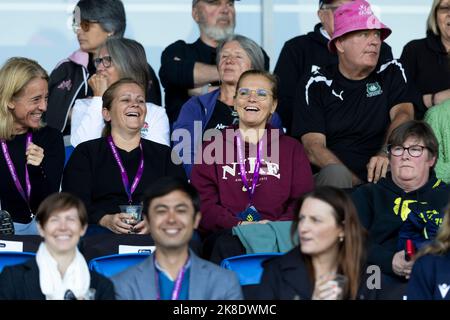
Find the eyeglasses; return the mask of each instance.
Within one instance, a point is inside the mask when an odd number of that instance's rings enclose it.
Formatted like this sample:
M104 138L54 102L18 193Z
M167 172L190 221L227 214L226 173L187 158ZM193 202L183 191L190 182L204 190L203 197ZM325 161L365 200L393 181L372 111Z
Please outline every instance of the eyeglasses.
M440 13L446 14L450 14L450 6L439 6L438 8L437 6L437 11Z
M399 146L395 146L389 145L388 148L388 152L394 156L398 157L403 155L405 150L407 150L409 155L413 157L419 157L423 154L423 150L428 148L425 146L418 145L414 145L407 147Z
M76 33L81 29L85 32L88 32L90 29L90 24L95 23L99 23L99 21L95 20L81 20L80 23L73 22L72 27L72 28L75 34Z
M105 56L100 58L100 57L93 59L93 61L95 68L99 68L97 67L102 63L105 68L109 68L110 67L112 63L112 59L111 56Z
M239 88L237 92L237 98L243 99L247 99L253 94L251 93L255 93L257 100L262 101L266 100L268 97L272 95L270 92L265 89L258 89L254 90L247 88Z

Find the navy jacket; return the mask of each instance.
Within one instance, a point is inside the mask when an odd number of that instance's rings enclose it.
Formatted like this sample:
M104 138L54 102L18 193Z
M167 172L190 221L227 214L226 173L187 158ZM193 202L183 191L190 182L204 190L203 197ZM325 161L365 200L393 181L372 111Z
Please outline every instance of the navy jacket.
M426 255L419 258L415 263L413 267L411 277L408 284L407 295L408 300L450 300L450 252L448 252L444 255Z
M311 300L314 289L314 284L310 277L303 257L298 245L290 251L284 255L267 260L263 264L264 269L260 285L258 298L264 300ZM357 295L358 300L373 299L377 298L379 293L377 289L369 290L366 285L367 276L363 271Z

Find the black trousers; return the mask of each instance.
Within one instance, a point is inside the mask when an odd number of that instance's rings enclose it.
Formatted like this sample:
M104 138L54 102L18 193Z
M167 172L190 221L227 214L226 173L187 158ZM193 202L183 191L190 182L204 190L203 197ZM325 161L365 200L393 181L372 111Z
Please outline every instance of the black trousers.
M225 229L211 234L205 238L203 246L203 258L220 265L221 261L226 258L239 255L246 254L245 248L242 244L238 237L232 235L231 229Z

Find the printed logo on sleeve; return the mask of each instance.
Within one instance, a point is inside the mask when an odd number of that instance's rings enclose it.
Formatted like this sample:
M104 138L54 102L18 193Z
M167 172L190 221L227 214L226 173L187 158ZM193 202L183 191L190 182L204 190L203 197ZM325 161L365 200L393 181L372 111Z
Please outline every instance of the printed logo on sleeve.
M445 283L441 284L439 284L438 287L440 292L443 299L445 298L450 288L450 286Z

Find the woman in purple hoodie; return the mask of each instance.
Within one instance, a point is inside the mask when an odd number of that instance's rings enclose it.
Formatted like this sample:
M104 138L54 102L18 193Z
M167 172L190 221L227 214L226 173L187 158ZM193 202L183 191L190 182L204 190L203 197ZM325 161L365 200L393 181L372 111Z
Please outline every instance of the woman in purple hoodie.
M244 248L237 237L231 235L231 228L239 225L264 224L270 221L289 221L293 219L293 209L296 199L304 193L313 190L313 180L309 162L302 146L298 141L285 135L278 129L271 127L268 123L277 106L277 82L274 76L264 71L250 70L242 74L237 84L234 100L234 108L239 116L239 124L221 131L205 132L205 137L215 136L211 143L206 142L201 153L197 157L191 176L191 182L199 192L201 200L201 211L203 215L199 230L203 236L209 236L205 244L205 256L213 261L218 262L225 257L245 253ZM227 245L225 249L215 250L222 245Z

